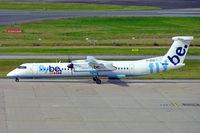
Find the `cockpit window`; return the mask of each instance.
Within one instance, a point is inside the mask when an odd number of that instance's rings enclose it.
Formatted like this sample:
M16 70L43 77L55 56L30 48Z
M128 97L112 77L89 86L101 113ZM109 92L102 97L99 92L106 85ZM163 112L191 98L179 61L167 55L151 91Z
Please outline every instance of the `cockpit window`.
M26 69L28 67L24 66L18 66L18 69Z

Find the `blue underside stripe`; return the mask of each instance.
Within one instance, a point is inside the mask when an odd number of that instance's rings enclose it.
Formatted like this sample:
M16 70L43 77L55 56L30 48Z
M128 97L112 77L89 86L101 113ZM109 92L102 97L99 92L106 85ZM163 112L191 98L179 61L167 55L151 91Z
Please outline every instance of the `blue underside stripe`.
M126 77L126 75L107 75L107 77Z

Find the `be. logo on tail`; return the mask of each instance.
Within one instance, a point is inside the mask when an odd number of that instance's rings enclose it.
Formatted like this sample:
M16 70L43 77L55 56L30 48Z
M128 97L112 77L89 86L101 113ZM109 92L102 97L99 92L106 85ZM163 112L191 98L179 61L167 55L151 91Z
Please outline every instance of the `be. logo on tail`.
M176 50L176 54L178 55L173 55L172 57L168 56L168 58L172 64L176 65L180 63L180 57L185 55L186 54L186 50L188 47L186 44L183 49L183 47L178 47Z

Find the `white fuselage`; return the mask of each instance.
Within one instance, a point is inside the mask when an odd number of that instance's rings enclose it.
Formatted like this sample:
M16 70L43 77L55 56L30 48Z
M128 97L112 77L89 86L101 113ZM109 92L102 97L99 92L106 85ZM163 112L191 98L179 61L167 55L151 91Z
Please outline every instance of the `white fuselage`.
M166 64L161 63L161 58L163 57L156 57L158 58L154 58L136 61L103 61L106 62L112 63L112 65L116 68L113 70L100 70L92 68L91 68L86 64L88 63L82 63L82 64L81 68L80 65L75 67L74 69L69 69L67 66L71 63L30 63L22 64L23 67L15 69L8 74L8 77L23 78L34 78L55 77L93 77L97 75L100 77L120 77L137 76L141 76L158 72L169 70L173 68L174 69L175 67L166 63ZM176 68L182 67L178 64Z

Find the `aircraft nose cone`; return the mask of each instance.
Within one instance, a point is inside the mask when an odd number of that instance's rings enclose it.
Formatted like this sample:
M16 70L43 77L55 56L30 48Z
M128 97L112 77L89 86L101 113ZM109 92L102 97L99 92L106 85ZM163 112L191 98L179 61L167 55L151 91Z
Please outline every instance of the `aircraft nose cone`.
M14 77L15 75L13 71L12 71L8 73L7 76L8 77Z

